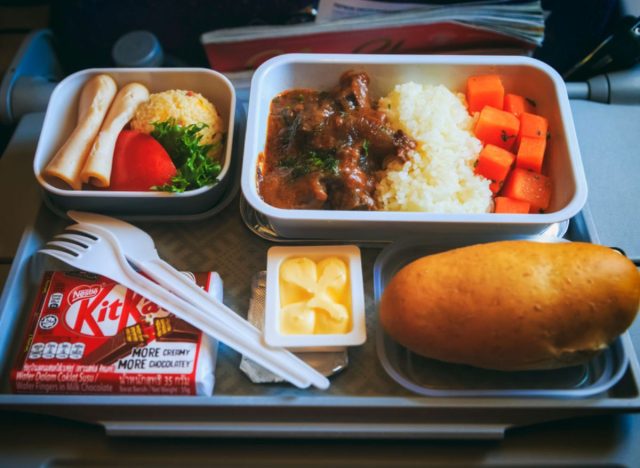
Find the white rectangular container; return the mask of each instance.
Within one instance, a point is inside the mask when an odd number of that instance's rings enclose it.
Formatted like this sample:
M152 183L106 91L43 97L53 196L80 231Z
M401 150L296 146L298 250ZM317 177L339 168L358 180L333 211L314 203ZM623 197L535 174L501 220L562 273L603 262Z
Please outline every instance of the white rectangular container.
M579 212L586 201L587 187L564 80L551 67L535 59L517 56L451 56L290 54L276 57L262 64L254 74L251 88L241 181L243 194L250 205L265 217L278 236L284 238L304 238L390 240L408 235L480 232L507 234L538 234L555 223L568 220ZM396 84L412 81L423 84L443 84L453 91L464 92L468 76L483 74L500 74L506 91L535 98L538 112L548 119L552 135L547 148L547 175L552 178L553 192L548 212L540 214L445 214L410 212L370 211L298 210L276 208L264 202L258 193L257 184L258 157L265 147L270 102L278 94L291 88L309 88L328 91L336 85L341 74L350 69L368 72L372 97L376 99L389 93Z
M215 205L224 193L228 182L231 159L235 105L235 91L229 80L220 73L205 68L143 68L137 69L115 68L111 69L87 69L68 76L57 85L49 101L34 160L34 174L48 197L58 208L65 211L73 209L119 215L181 215L202 213ZM73 190L42 175L45 166L63 144L76 126L79 95L83 86L89 79L98 74L108 74L115 80L119 88L128 83L137 82L146 86L153 93L174 89L190 90L201 94L214 104L226 126L225 147L221 171L217 184L182 193L150 192L121 192L101 190Z
M362 345L366 340L366 330L365 305L360 249L353 245L340 245L338 246L301 246L271 247L268 252L266 298L264 324L264 335L266 343L271 346L279 346L288 348L294 351L332 351L339 350L345 347ZM284 334L280 329L282 315L280 272L283 263L288 259L304 257L317 263L324 259L331 257L336 257L343 261L347 269L349 303L347 307L350 315L351 327L348 332L339 334Z

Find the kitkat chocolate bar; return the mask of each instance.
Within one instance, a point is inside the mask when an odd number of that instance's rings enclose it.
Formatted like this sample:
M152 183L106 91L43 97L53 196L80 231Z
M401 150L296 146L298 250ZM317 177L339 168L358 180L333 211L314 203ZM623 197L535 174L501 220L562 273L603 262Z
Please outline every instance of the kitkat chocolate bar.
M105 277L83 272L46 272L36 299L24 341L11 376L11 388L16 393L180 395L211 395L213 388L216 344L199 330L136 293ZM197 283L214 296L221 297L221 281L216 273L189 273Z

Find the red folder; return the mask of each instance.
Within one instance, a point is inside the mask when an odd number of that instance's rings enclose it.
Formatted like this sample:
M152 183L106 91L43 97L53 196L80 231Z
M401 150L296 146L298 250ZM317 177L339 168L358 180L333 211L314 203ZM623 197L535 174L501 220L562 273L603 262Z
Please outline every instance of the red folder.
M216 70L226 72L254 69L269 58L282 54L299 52L310 53L414 54L427 53L442 53L464 49L511 48L524 52L532 50L536 45L518 38L486 29L455 22L438 22L438 23L380 27L347 31L343 30L337 31L290 35L276 34L272 37L249 38L233 40L228 40L222 35L217 35L205 34L201 39L211 67Z

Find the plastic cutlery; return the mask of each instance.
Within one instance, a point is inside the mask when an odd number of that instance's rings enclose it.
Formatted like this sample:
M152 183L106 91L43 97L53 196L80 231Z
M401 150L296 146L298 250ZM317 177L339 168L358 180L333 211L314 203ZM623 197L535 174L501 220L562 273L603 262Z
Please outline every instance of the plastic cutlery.
M121 252L118 240L107 231L97 226L93 226L89 234L95 238L89 238L79 234L67 233L61 234L47 244L48 248L39 251L50 255L72 266L90 272L104 275L152 301L166 310L173 313L211 336L222 341L298 387L303 388L313 385L322 389L328 388L330 382L326 378L295 356L282 348L271 348L256 340L242 328L230 326L216 319L215 314L205 312L179 297L135 271ZM83 232L83 225L74 225L67 228L79 232Z
M69 211L68 215L82 225L82 231L91 235L98 235L92 232L93 225L99 227L111 233L118 240L124 256L137 268L163 287L203 310L215 314L215 318L231 327L241 328L247 335L257 342L262 342L263 338L262 332L233 311L229 309L221 302L212 297L177 270L159 257L153 239L145 231L124 221L108 216L91 213L75 211Z
M209 295L202 289L189 280L180 272L159 257L153 239L144 231L124 221L108 216L85 212L69 211L68 215L82 226L82 231L91 235L98 235L92 231L94 225L109 232L118 239L123 254L133 265L163 287L170 290L175 294L199 308L214 315L216 319L233 328L240 328L256 342L263 342L263 335L261 331L219 301Z
M75 211L70 211L66 214L78 223L82 223L85 228L86 232L91 231L91 226L98 226L109 232L118 239L124 256L137 268L162 286L172 291L187 301L205 310L215 310L220 306L226 307L219 301L213 298L169 264L160 258L151 236L141 229L124 221L108 216L91 213ZM257 340L261 340L261 332L246 321L232 310L230 314L221 314L219 319L226 322L231 326L252 327L250 332Z

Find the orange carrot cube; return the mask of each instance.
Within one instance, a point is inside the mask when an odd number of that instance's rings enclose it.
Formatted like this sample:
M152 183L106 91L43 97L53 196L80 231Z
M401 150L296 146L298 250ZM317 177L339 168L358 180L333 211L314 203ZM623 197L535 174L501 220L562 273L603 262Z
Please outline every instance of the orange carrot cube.
M529 213L530 207L530 203L526 201L518 200L506 197L500 196L495 198L494 203L495 201L494 213L510 213L525 214Z
M520 115L520 124L518 136L518 145L522 137L526 137L547 138L548 122L546 118L541 116L525 112Z
M503 196L530 203L532 212L540 212L547 209L550 203L552 186L551 181L549 177L520 168L514 168L511 172L506 180L501 192Z
M503 181L498 182L496 181L492 181L489 185L489 187L491 191L494 195L498 193L502 187L503 185Z
M476 123L474 130L475 136L486 144L492 144L507 150L511 150L518 135L520 124L520 120L511 113L489 106L485 106L482 110Z
M503 110L512 113L518 117L525 112L533 114L535 110L535 102L527 98L520 95L508 93L504 98L504 103Z
M484 106L488 105L499 109L503 109L504 93L504 88L501 80L498 75L491 74L487 75L473 76L468 78L467 85L466 95L470 113L481 111Z
M482 150L479 155L475 169L475 172L495 182L503 181L506 177L515 159L515 155L508 151L492 144L487 144Z
M546 139L522 136L517 154L516 167L530 170L534 172L541 173L542 169L544 154L546 146Z

